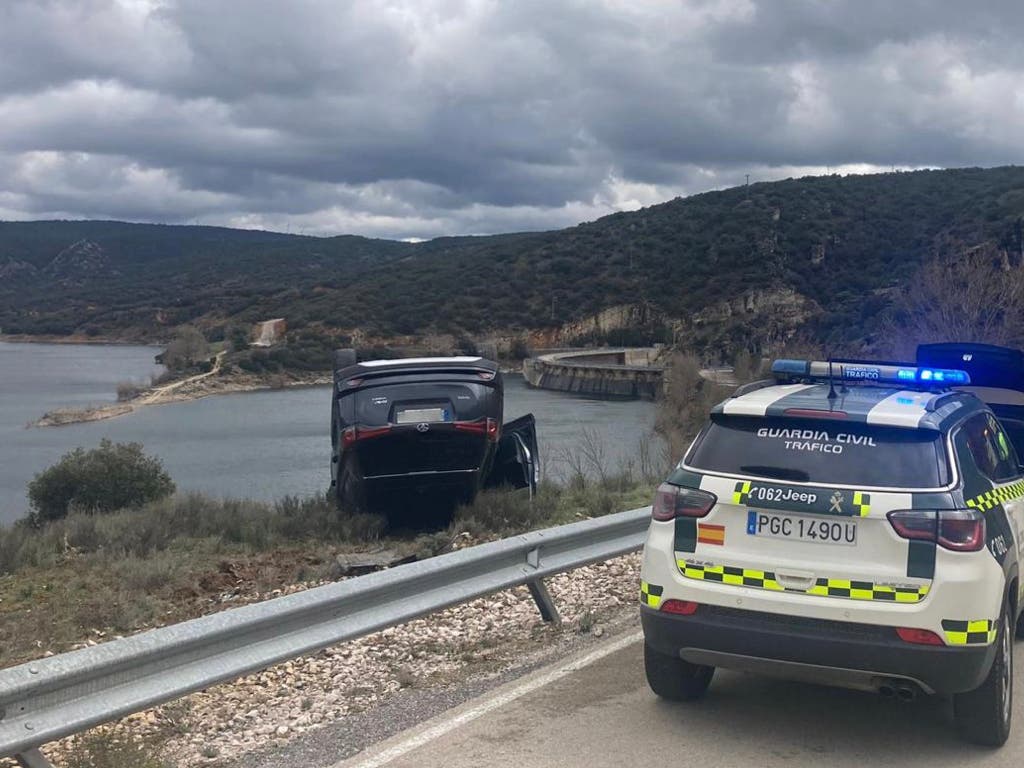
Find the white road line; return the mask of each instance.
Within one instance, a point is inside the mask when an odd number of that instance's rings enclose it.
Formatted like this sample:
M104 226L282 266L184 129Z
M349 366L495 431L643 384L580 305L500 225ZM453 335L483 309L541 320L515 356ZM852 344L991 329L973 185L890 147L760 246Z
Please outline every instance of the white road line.
M641 640L643 636L642 631L636 631L604 645L590 653L549 671L528 677L517 685L507 688L477 704L462 710L453 716L361 760L357 757L336 763L332 768L378 768L494 710L504 706L519 698L580 670L616 652Z

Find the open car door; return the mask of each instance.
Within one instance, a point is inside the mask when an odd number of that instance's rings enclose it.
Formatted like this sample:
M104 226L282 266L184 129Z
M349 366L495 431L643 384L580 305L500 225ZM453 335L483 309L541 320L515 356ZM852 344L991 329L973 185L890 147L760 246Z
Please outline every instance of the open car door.
M1018 456L1024 459L1024 352L1011 348L982 344L952 342L922 345L917 348L917 366L958 369L966 371L972 380L970 385L956 388L974 394L992 408L1014 446Z
M538 453L535 420L533 414L527 414L503 425L502 432L497 448L491 471L484 483L485 487L507 486L518 489L529 487L531 498L536 491L539 475Z

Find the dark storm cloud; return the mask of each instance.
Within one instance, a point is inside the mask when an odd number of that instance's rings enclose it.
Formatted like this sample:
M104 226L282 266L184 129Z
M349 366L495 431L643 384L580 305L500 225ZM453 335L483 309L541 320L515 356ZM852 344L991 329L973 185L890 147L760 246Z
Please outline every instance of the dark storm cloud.
M1024 60L1015 41L1024 30L1024 8L1017 3L856 0L644 2L640 0L348 0L232 0L6 0L0 14L0 217L83 216L231 224L314 232L406 237L563 226L606 213L733 183L822 171L1021 162L1024 122Z

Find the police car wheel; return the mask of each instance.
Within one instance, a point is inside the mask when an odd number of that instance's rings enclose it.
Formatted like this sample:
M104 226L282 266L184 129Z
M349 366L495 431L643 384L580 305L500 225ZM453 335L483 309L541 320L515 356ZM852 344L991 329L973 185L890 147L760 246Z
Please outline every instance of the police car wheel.
M976 690L954 695L954 718L961 734L967 741L986 746L1002 746L1008 738L1011 722L1012 704L1014 623L1011 618L1009 609L1004 607L996 640L996 654L988 675L983 683Z
M672 701L693 701L703 696L711 682L715 667L694 665L679 658L661 653L645 643L644 654L646 678L651 689L659 697Z

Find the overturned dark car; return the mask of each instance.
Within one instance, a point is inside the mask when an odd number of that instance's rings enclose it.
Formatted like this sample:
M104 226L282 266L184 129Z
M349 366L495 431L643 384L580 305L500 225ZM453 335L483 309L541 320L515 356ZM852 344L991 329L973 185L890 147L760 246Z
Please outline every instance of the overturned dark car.
M503 425L503 382L497 364L479 357L411 358L357 362L354 350L339 350L335 355L331 434L332 446L332 488L341 506L356 510L374 510L382 505L401 504L425 496L439 503L469 503L481 488L503 486L536 490L538 471L536 429L532 413Z

